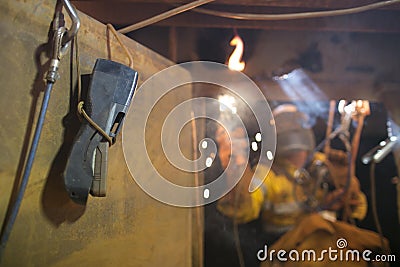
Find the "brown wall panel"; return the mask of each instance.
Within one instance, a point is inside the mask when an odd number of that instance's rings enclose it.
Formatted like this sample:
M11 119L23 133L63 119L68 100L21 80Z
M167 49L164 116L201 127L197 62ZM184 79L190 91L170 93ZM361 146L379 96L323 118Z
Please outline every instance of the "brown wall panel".
M192 210L169 206L155 200L142 191L134 181L125 163L120 135L116 144L110 148L107 198L89 198L86 207L79 206L69 199L63 187L62 174L74 131L78 128L75 108L76 100L74 96L76 81L75 69L70 67L71 57L71 48L61 61L60 78L55 84L51 97L48 111L37 154L23 202L4 254L2 265L9 266L192 266ZM41 1L0 1L0 78L1 82L0 113L0 189L0 219L4 218L15 181L19 180L40 107L44 86L43 78L48 66L48 32L54 13L56 1L45 0ZM79 12L82 26L79 32L79 45L82 75L91 73L96 58L109 58L110 54L107 48L106 26ZM140 74L140 84L151 75L173 63L132 40L122 36L124 42L132 54L135 68ZM176 102L191 97L191 90L186 90L168 98L158 107L162 113ZM111 35L111 59L127 64L127 60L123 50ZM191 132L182 132L181 140L188 154L192 153ZM156 134L162 122L153 121L150 125L149 134ZM182 173L176 179L184 181L189 185L193 180L191 175ZM153 147L157 154L153 155L157 160L161 150Z

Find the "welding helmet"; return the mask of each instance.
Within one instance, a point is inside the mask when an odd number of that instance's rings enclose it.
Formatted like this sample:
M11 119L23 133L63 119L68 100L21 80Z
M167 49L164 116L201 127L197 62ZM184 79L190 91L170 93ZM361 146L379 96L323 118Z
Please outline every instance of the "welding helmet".
M293 151L300 150L304 150L310 153L314 150L315 146L315 138L313 132L309 123L309 118L306 114L299 111L295 105L289 104L283 104L278 106L273 110L274 122L276 127L277 139L276 156L284 156Z

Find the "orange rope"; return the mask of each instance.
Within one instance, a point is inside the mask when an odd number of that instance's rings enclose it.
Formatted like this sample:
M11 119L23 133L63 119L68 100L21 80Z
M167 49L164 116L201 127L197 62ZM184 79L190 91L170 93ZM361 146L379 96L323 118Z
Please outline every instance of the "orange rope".
M114 28L111 24L107 24L107 29L112 32L115 37L120 45L124 50L127 56L129 61L129 65L127 65L131 68L133 68L133 59L131 54L125 45L120 38L119 34ZM108 43L109 47L111 47L110 42L110 38L108 38Z

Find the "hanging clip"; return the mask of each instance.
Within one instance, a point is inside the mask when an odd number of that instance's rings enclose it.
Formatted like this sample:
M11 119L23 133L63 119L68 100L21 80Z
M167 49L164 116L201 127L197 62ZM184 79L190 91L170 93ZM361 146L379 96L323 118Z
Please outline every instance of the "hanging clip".
M64 182L71 199L80 204L85 204L88 198L89 192L94 196L105 196L107 168L108 148L110 144L114 143L115 139L119 132L131 101L137 82L138 75L136 71L124 65L113 61L102 59L97 59L92 75L87 99L82 110L87 112L87 116L82 125L76 137L64 171Z

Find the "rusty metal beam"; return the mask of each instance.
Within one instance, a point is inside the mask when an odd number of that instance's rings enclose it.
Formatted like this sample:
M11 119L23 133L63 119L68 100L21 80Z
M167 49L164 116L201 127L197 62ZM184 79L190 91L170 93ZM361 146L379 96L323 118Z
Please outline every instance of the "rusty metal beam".
M272 30L315 31L352 32L363 32L400 33L400 11L394 10L373 10L371 11L351 15L308 19L281 21L245 21L229 19L201 14L194 12L189 12L172 17L154 25L161 26L192 27L206 28L208 27L215 28L242 28ZM148 4L125 2L116 3L87 1L76 1L77 8L95 18L105 23L111 23L117 25L129 25L163 12L171 8L165 4ZM305 11L305 8L292 8L288 9L284 8L251 7L229 6L229 11L234 12L255 12L255 9L258 13L295 12ZM223 6L214 5L213 8L223 11Z
M373 0L304 0L300 1L286 0L271 0L267 1L263 0L218 0L207 5L226 5L233 6L231 5L246 6L252 6L283 7L288 7L311 8L309 9L320 8L332 9L343 8L347 8L365 5L375 3L379 1ZM118 0L112 2L115 4L123 3L154 4L161 4L159 3L174 5L188 4L194 0ZM381 8L383 9L400 9L400 4L395 4L388 6ZM71 1L76 3L83 2L89 2L94 0L75 0ZM101 0L96 3L107 2L107 0Z

